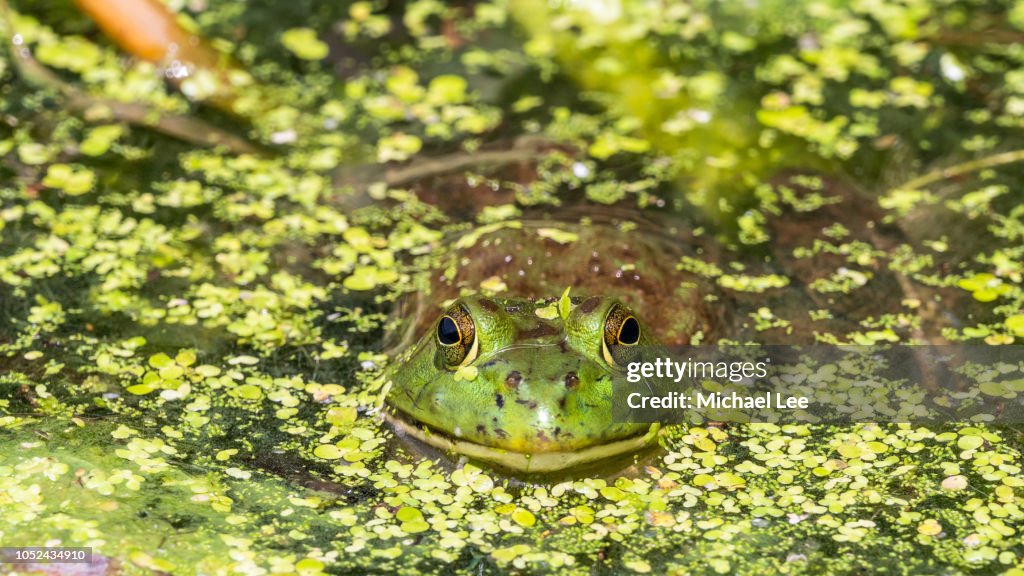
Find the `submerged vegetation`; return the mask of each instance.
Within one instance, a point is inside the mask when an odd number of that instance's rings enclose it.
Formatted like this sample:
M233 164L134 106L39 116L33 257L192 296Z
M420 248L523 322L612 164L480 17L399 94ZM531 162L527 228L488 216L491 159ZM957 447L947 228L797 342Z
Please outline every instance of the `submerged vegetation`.
M705 278L750 329L768 339L794 333L823 343L946 342L1020 345L1024 333L1024 2L929 2L918 0L707 2L319 2L300 0L257 7L237 0L167 1L179 24L232 62L227 97L203 69L178 79L174 59L152 62L123 53L68 1L14 0L3 10L0 95L0 544L89 546L127 573L622 573L1024 573L1022 429L979 423L927 427L895 424L673 427L662 436L664 451L626 476L526 485L472 464L453 466L404 452L380 417L385 368L401 350L402 297L429 287L428 273L489 232L520 226L524 214L583 204L595 213L623 206L679 218L707 249L681 258L674 266ZM772 295L797 283L811 295L802 310L772 307ZM999 394L1019 394L1024 365L995 366ZM467 290L506 292L502 278L480 277ZM834 370L814 374L848 388L847 374ZM578 241L570 232L543 228L555 243Z

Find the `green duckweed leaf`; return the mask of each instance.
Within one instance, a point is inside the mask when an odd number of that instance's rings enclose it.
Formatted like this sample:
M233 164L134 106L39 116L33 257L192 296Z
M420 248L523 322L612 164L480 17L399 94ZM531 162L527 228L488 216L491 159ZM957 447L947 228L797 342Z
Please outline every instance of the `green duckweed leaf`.
M96 180L95 173L91 170L82 166L63 164L54 164L49 166L46 175L43 180L43 184L48 187L58 189L71 196L77 196L85 194L92 190Z
M307 60L320 60L326 57L328 53L328 46L317 37L316 31L311 28L303 27L286 30L281 36L281 41L284 46L297 57Z

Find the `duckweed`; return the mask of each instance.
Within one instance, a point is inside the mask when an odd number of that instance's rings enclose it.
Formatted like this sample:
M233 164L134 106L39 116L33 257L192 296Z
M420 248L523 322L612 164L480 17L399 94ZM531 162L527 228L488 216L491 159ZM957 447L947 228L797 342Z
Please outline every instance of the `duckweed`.
M234 0L169 4L183 19L243 65L253 81L228 118L164 83L170 68L124 56L83 16L24 0L2 13L6 48L0 61L0 539L6 546L85 545L130 573L594 573L1024 573L1020 427L968 424L760 424L668 427L659 454L623 475L527 484L471 463L430 460L402 447L382 418L383 369L397 356L404 295L425 290L443 257L485 243L493 231L523 229L523 214L575 205L628 207L680 216L703 248L671 264L714 282L724 303L759 332L809 333L820 343L922 343L925 329L951 341L1006 345L1024 342L1024 219L1020 165L1024 57L1013 40L1024 27L1024 4L894 2L622 3L497 2L458 6L423 0L395 8L371 2L312 7L304 2L246 11ZM260 145L252 154L201 145L153 122L180 113ZM772 301L781 290L804 285L809 303L796 312ZM1016 396L1019 379L979 384L978 395ZM560 245L578 243L578 234L543 226L535 233ZM564 318L572 306L567 291L536 314ZM836 382L836 395L853 394L834 365L811 376ZM126 121L119 104L145 106L145 120ZM477 278L474 289L508 291L500 278ZM105 105L76 108L67 86ZM33 74L20 49L60 81ZM851 194L864 215L836 209ZM457 377L473 380L477 369L464 366Z

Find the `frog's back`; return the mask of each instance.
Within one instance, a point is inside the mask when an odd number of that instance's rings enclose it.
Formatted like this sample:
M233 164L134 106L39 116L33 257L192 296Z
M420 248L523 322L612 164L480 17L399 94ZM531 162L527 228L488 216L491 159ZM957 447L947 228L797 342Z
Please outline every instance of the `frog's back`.
M479 292L530 299L540 299L559 294L569 287L576 296L601 296L622 299L642 316L664 320L653 327L661 341L670 344L685 344L710 338L719 326L720 310L712 289L705 280L678 267L682 255L700 255L685 230L673 230L671 234L652 228L653 222L621 219L612 221L530 219L478 227L457 238L446 264L431 274L428 293L417 296L427 304L421 307L428 317L444 303L464 294Z

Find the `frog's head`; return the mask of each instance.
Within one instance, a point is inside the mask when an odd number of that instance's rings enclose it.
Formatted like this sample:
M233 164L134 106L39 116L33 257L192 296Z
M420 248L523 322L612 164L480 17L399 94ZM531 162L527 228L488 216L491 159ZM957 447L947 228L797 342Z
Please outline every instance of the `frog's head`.
M477 296L459 299L440 315L408 358L398 362L390 374L392 383L387 402L398 411L392 418L399 430L441 448L518 470L540 472L558 470L639 449L654 440L656 427L612 422L612 375L628 347L654 343L640 319L620 300L609 298L576 299L564 318L559 314L556 300L504 300Z

